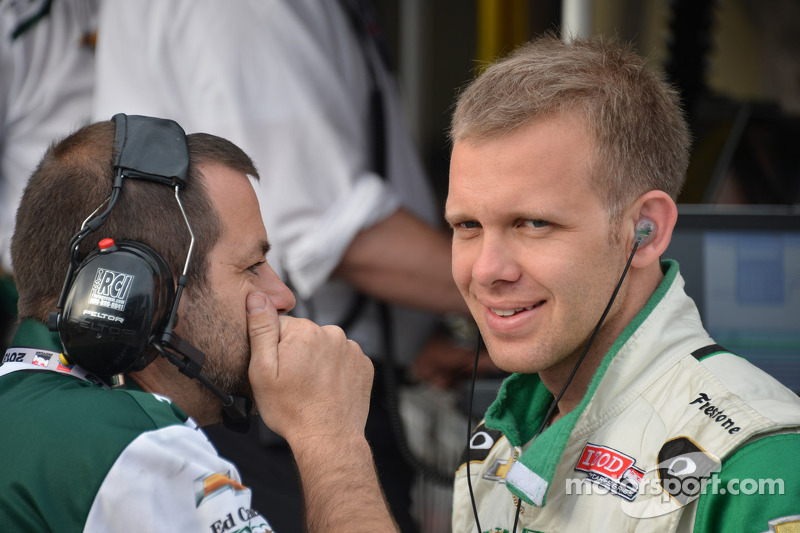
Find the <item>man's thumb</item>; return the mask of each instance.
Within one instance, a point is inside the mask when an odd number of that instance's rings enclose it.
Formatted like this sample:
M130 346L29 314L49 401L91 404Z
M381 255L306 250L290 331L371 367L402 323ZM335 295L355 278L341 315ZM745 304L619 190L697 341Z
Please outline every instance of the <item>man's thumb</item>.
M248 295L246 302L248 333L250 338L251 348L251 352L256 352L265 351L274 352L278 343L280 335L280 324L277 311L270 299L265 293L259 292L255 292Z

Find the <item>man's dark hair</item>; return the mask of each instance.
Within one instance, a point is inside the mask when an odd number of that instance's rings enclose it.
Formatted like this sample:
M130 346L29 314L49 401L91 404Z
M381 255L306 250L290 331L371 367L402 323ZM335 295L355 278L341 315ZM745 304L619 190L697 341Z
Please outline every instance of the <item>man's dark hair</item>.
M93 211L102 205L110 194L114 173L112 163L115 125L109 121L91 124L50 146L28 183L19 205L11 248L15 282L19 293L18 310L20 319L31 318L46 322L49 311L54 309L63 284L69 261L68 242ZM118 202L106 223L81 243L81 258L103 238L136 240L150 246L164 258L175 277L182 272L190 242L190 236L174 194L174 189L164 185L139 179L126 179ZM190 162L188 184L181 189L180 196L195 235L196 241L188 276L187 291L205 287L206 256L221 236L222 224L208 194L200 165L219 164L259 179L252 159L233 143L213 135L198 133L187 136Z

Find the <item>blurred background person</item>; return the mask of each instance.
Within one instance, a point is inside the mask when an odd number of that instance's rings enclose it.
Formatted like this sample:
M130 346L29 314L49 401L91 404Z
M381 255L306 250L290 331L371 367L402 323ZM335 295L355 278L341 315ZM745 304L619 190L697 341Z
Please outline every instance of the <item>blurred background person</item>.
M118 112L162 116L177 120L189 131L215 131L243 147L253 157L263 180L256 187L266 226L272 229L270 262L298 295L298 313L319 323L340 325L376 363L376 378L367 430L382 484L394 514L403 531L418 530L409 512L414 471L408 461L397 404L397 388L415 362L418 373L443 386L471 371L474 348L463 348L435 337L442 313L466 314L466 308L451 278L449 237L442 231L440 211L404 120L395 82L386 66L386 50L371 7L359 1L302 0L225 2L206 0L124 2L112 0L102 6L98 44L95 117L106 118ZM248 439L221 431L209 431L224 457L261 454L263 461L250 461L242 476L262 497L255 505L269 515L278 531L299 531L300 492L289 449L263 429Z
M15 328L17 292L13 284L10 245L17 206L25 185L48 145L88 122L91 115L91 102L94 77L94 49L99 0L16 0L0 2L0 145L0 348L5 349Z

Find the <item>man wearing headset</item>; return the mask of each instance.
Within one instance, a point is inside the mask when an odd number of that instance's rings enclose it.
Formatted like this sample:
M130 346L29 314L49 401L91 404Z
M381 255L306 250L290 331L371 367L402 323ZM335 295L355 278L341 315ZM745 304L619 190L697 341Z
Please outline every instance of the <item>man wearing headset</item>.
M800 399L777 381L714 343L704 330L695 305L685 293L676 262L662 259L677 219L676 200L688 165L689 133L674 90L646 69L644 61L624 45L596 40L567 43L549 35L528 44L491 66L460 95L451 125L453 145L446 217L453 229L453 274L496 365L515 374L506 380L482 423L474 430L455 481L453 532L477 531L774 531L800 520L800 462L775 459L795 456L800 446ZM764 497L733 489L738 481L774 479L775 494Z
M0 520L4 531L273 531L267 519L251 508L250 490L243 486L235 466L219 456L198 427L221 421L224 402L231 395L252 397L264 421L290 443L302 477L309 531L395 530L379 487L364 433L373 370L370 360L338 329L280 315L294 307L294 297L265 261L269 243L249 177L258 178L250 158L232 143L213 135L195 134L186 137L188 180L175 190L143 179L124 178L119 197L106 221L79 244L82 259L103 237L105 250L131 239L157 250L173 273L180 273L191 245L187 222L197 239L190 264L178 284L185 282L174 333L206 355L201 374L210 384L187 378L151 341L146 366L111 382L85 372L62 352L63 328L52 334L45 325L57 304L70 258L70 239L107 205L115 174L119 118L94 124L51 146L29 182L19 206L12 250L22 323L0 367L0 450ZM147 117L128 117L128 124L161 122ZM90 322L98 331L116 326ZM124 281L113 286L121 298ZM182 353L191 351L175 340ZM148 152L141 161L153 160Z

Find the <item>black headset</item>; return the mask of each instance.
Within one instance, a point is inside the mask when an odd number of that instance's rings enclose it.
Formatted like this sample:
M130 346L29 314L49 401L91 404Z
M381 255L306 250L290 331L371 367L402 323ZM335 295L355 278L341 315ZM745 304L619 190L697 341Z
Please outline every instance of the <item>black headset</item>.
M88 217L70 241L70 264L56 308L48 317L48 328L58 332L67 360L104 378L144 369L159 353L177 366L182 373L199 381L222 400L227 421L247 420L249 408L246 398L225 394L201 372L205 355L175 334L178 307L182 292L188 280L187 275L195 239L180 198L180 191L188 182L189 156L185 132L175 121L158 118L117 114L112 119L116 127L114 145L114 180L110 197ZM173 188L176 200L191 238L184 269L176 284L167 262L151 247L137 241L104 239L81 261L79 247L84 238L102 226L117 203L125 180L131 178L153 181Z

